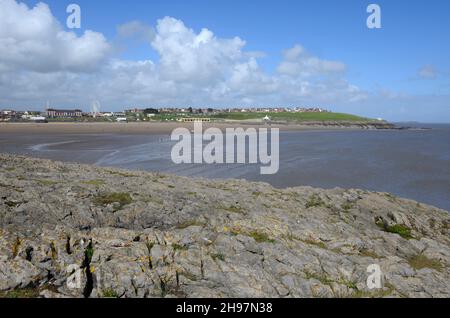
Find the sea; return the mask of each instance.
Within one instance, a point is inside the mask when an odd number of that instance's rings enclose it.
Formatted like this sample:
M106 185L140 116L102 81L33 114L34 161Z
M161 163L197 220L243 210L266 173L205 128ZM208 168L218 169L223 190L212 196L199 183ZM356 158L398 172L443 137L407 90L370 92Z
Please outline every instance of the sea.
M396 130L335 130L281 131L279 138L279 172L272 175L261 175L259 164L175 164L171 159L171 150L176 142L171 140L169 134L126 134L122 133L86 134L45 134L5 133L0 135L0 152L28 155L35 157L137 170L154 171L179 175L217 179L234 178L266 182L278 188L301 186L310 186L322 188L354 188L385 192L426 203L450 211L450 124L415 124L424 129Z

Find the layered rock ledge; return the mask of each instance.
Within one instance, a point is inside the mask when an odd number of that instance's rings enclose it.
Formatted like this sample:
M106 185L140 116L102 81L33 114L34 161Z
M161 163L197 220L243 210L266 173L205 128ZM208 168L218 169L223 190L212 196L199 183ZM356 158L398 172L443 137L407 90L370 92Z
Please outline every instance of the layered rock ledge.
M446 211L384 193L339 189L326 190L303 187L276 189L267 184L235 180L209 180L57 162L10 155L0 155L0 296L9 297L358 297L450 297L450 215ZM367 267L372 264L380 265L382 273L382 288L370 290L367 286Z

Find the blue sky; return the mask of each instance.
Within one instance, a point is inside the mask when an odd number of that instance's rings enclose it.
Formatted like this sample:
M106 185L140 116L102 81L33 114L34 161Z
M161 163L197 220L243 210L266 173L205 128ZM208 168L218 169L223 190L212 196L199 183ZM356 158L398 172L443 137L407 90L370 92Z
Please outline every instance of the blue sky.
M53 16L69 31L64 25L67 15L65 11L67 5L74 2L80 5L82 12L82 29L75 32L81 37L86 30L91 30L102 34L114 50L110 58L135 61L150 60L157 65L162 53L145 41L130 41L119 37L117 27L135 20L155 30L158 20L168 16L183 22L187 29L192 29L197 35L204 27L213 32L215 37L222 39L230 39L237 37L245 41L244 52L260 52L256 58L259 70L268 76L276 76L285 51L299 44L311 55L321 60L336 61L345 65L345 72L338 77L362 91L367 97L352 102L343 98L328 102L333 110L352 112L363 115L398 120L419 120L433 122L450 121L450 20L448 16L450 1L443 0L421 1L375 1L347 0L343 1L321 0L317 1L219 0L122 1L116 0L80 0L76 1L46 0ZM366 27L366 7L371 3L378 3L382 9L382 29L371 30ZM337 80L338 75L320 74L324 83ZM30 9L40 1L24 1ZM308 98L299 98L299 103L309 103ZM317 99L312 97L310 103L315 103Z

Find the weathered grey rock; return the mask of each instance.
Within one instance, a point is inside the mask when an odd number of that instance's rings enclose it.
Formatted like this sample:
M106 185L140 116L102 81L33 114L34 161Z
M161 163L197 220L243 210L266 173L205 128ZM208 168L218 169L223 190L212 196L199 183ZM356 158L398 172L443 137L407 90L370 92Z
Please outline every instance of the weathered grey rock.
M384 193L338 189L325 190L302 187L281 190L264 183L252 183L241 180L216 181L63 163L9 155L0 155L0 294L28 287L38 289L40 297L450 297L450 215L446 211ZM369 274L366 269L372 264L378 264L382 271L382 288L370 290L366 283Z

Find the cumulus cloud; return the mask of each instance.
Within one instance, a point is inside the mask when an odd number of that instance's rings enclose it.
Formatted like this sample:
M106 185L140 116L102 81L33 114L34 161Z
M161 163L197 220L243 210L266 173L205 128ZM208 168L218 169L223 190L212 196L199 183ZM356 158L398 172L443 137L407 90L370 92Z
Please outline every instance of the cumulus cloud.
M275 74L266 73L257 62L263 52L249 52L245 50L246 41L238 37L221 38L206 28L196 31L188 27L180 20L170 17L165 17L157 21L155 28L135 20L117 27L118 38L136 38L147 43L149 51L154 49L159 58L157 62L149 60L138 61L126 60L111 56L111 46L102 34L86 30L82 36L64 30L47 5L41 3L32 8L12 0L0 0L0 106L18 106L38 108L48 101L55 105L88 109L92 100L99 100L105 109L121 109L128 106L194 106L264 105L268 106L313 104L318 103L328 105L337 101L353 102L366 98L365 92L344 80L346 66L342 62L321 59L312 55L299 45L285 51Z
M158 21L156 37L152 42L152 47L160 54L160 73L162 79L180 82L192 81L202 83L207 83L216 82L224 79L227 73L234 64L239 62L242 58L242 49L245 45L244 41L237 37L230 39L220 39L214 36L213 32L205 28L201 30L198 34L191 29L187 28L182 21L170 17L166 17Z
M305 77L320 76L344 72L346 68L345 64L335 61L323 60L309 54L302 46L297 44L293 47L283 52L284 60L280 64L277 69L280 74L298 77Z
M64 70L75 72L84 72L91 71L108 55L109 45L102 34L87 30L80 38L72 32L64 31L59 23L53 16L48 6L41 2L31 9L24 4L11 0L0 0L0 64L2 69L20 69L41 72L50 72Z

